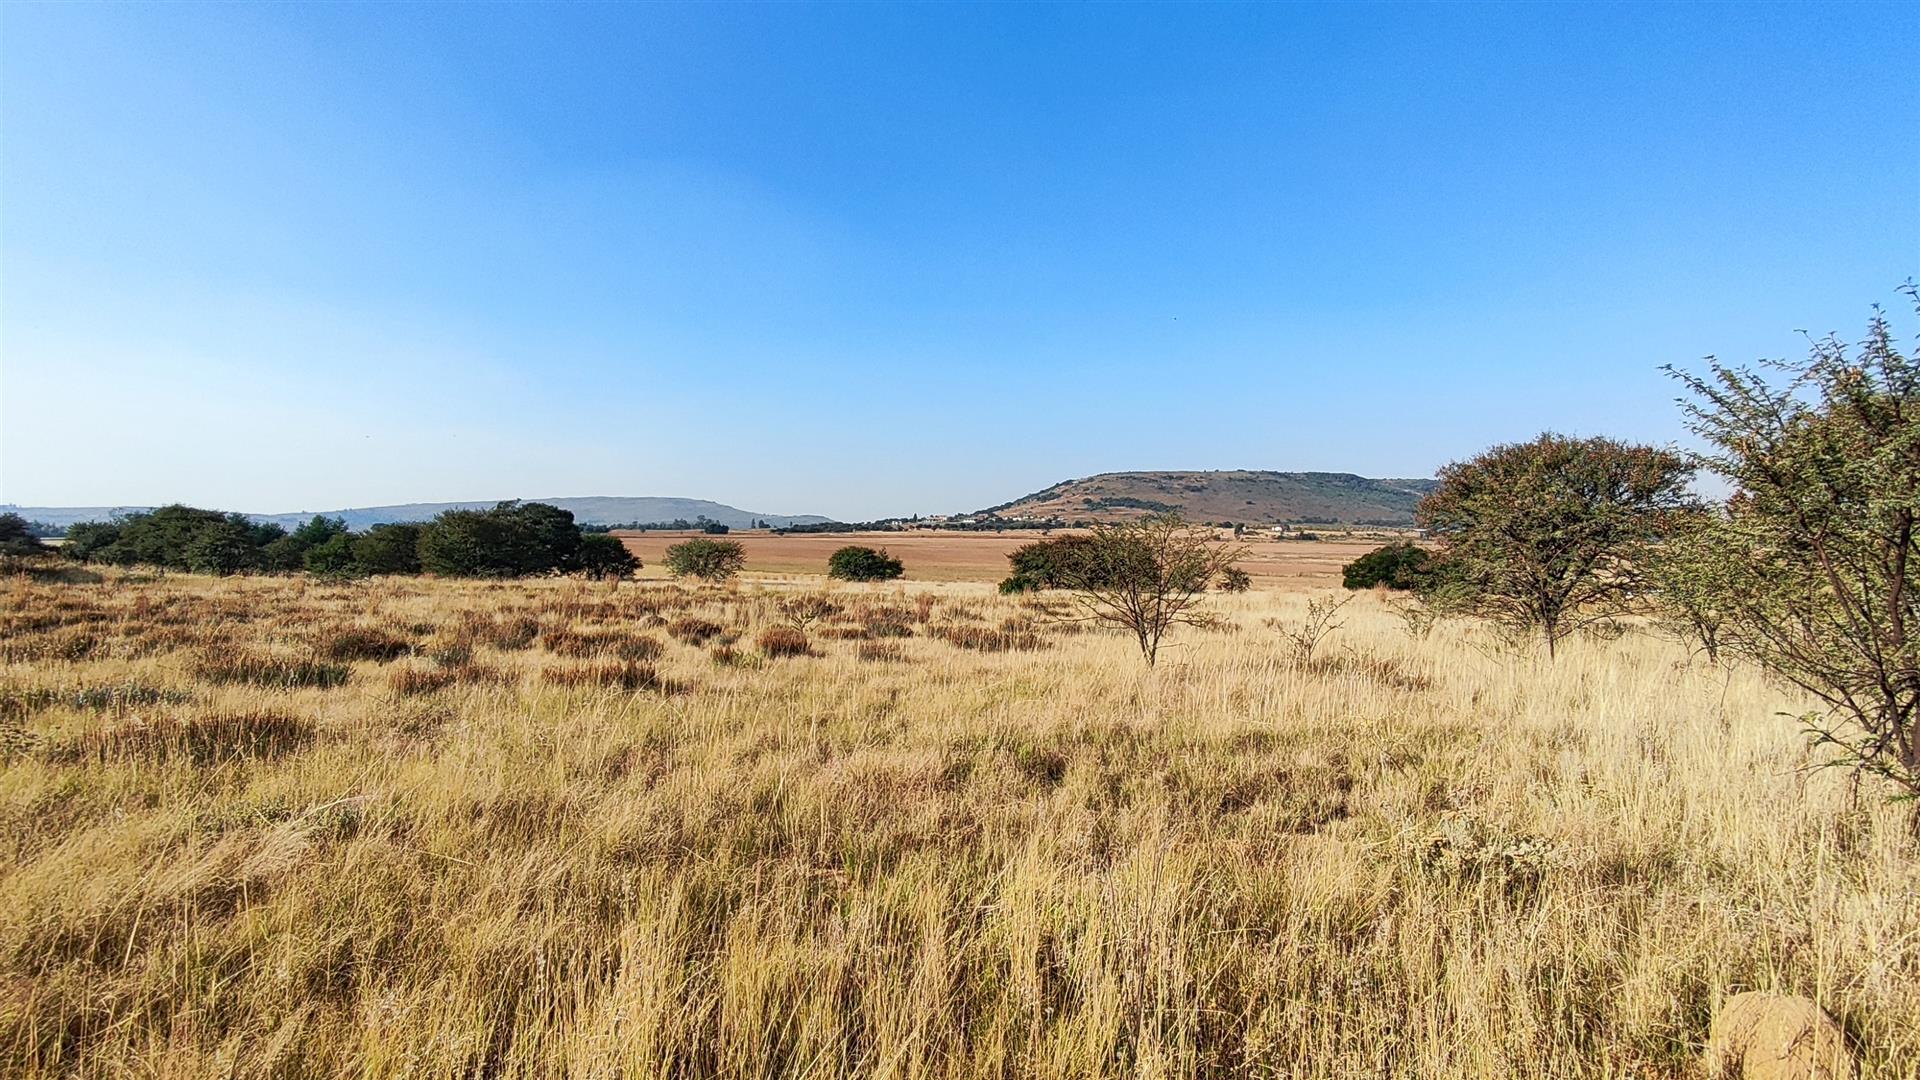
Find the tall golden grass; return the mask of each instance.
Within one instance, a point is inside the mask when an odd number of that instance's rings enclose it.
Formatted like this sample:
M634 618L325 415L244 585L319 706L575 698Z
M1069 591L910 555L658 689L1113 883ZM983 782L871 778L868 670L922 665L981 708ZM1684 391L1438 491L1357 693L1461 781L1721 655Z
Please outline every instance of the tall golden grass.
M1298 620L1303 592L1214 598L1227 629L1184 634L1150 672L1128 641L973 586L839 586L793 650L786 585L724 589L396 580L356 584L113 575L98 584L0 583L0 1073L11 1076L1691 1077L1717 997L1753 987L1812 994L1850 1030L1869 1077L1920 1077L1920 863L1898 809L1817 764L1789 715L1803 704L1751 671L1709 667L1646 632L1576 640L1552 664L1459 623L1414 639L1379 598L1361 597L1311 664L1299 664L1267 620Z

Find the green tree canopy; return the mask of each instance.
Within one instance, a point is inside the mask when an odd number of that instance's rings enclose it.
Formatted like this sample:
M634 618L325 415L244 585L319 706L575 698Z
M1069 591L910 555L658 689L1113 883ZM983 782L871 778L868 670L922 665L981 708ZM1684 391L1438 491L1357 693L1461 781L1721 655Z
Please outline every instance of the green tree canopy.
M1818 742L1839 750L1841 761L1891 780L1907 796L1920 797L1920 360L1899 351L1886 316L1875 313L1864 341L1853 347L1832 336L1815 341L1806 360L1770 364L1778 378L1712 361L1706 377L1674 372L1693 395L1684 405L1691 427L1711 447L1699 460L1733 487L1724 512L1701 524L1708 541L1682 545L1673 553L1681 564L1667 574L1669 606L1690 619L1703 613L1713 619L1719 647L1750 658L1819 698L1828 708L1808 721ZM1920 314L1920 295L1910 286L1906 295Z
M689 576L705 581L724 581L736 575L745 565L745 549L737 542L698 537L681 542L667 548L664 554L664 565L673 576Z
M833 552L828 561L828 576L836 579L867 582L893 580L901 577L905 571L901 559L890 556L886 550L850 544Z
M1438 487L1418 505L1418 518L1441 544L1456 602L1513 630L1539 633L1552 654L1562 637L1597 617L1615 613L1636 590L1639 564L1679 516L1697 505L1687 490L1694 468L1678 452L1599 437L1581 439L1546 433L1529 442L1496 446L1471 459L1442 468Z

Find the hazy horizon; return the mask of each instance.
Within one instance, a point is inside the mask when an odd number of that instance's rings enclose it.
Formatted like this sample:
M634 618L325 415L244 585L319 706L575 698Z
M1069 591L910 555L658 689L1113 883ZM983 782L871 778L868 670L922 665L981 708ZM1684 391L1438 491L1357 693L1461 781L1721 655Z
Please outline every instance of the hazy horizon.
M1662 364L1800 354L1800 329L1854 336L1920 267L1920 136L1909 110L1918 80L1900 60L1920 31L1914 7L761 7L99 6L6 4L0 23L0 503L72 506L188 503L270 513L575 492L707 499L754 511L857 519L982 508L1071 477L1130 470L1247 468L1407 477L1544 429L1666 442L1683 435Z

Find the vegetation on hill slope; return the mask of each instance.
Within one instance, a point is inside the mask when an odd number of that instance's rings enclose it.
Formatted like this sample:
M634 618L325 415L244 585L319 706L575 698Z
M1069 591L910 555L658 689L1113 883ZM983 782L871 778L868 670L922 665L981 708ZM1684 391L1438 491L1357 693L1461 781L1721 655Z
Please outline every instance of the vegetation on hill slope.
M1064 482L982 512L1007 517L1055 517L1069 521L1119 521L1148 514L1176 512L1191 521L1255 524L1334 524L1412 526L1417 501L1433 488L1433 481L1414 479L1372 479L1346 473L1239 471L1115 472Z

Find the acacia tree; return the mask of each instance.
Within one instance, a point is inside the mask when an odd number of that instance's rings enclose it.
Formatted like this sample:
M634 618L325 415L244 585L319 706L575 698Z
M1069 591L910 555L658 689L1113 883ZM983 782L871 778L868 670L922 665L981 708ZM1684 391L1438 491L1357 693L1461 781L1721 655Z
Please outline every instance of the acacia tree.
M1245 549L1215 542L1213 528L1188 524L1176 514L1160 514L1125 523L1098 526L1058 569L1058 584L1075 591L1087 618L1123 628L1133 634L1148 665L1153 666L1165 634L1176 625L1205 625L1211 618L1197 607L1212 581L1226 574Z
M1441 469L1438 487L1418 506L1418 519L1440 543L1448 571L1436 599L1487 617L1512 631L1539 634L1552 657L1561 638L1591 622L1617 612L1636 593L1644 555L1678 516L1695 506L1687 490L1693 467L1677 452L1598 437L1578 439L1545 432L1531 442L1495 446L1476 457Z
M745 551L740 543L699 537L670 546L664 552L663 564L672 576L689 576L705 581L714 582L725 581L739 572L745 566Z
M1716 541L1702 581L1720 621L1721 647L1756 661L1819 699L1828 708L1805 719L1816 742L1839 751L1837 763L1884 777L1908 798L1920 798L1920 548L1920 362L1898 351L1888 319L1876 311L1864 342L1853 348L1831 335L1813 342L1806 360L1765 364L1780 375L1774 383L1750 368L1726 366L1709 357L1709 373L1703 377L1668 369L1693 395L1682 403L1691 427L1712 447L1699 461L1729 481L1734 491L1714 526ZM1911 285L1904 291L1920 313L1920 295ZM1920 807L1911 825L1920 834Z
M1721 661L1725 619L1722 576L1727 568L1721 513L1715 508L1702 507L1697 511L1677 516L1661 542L1644 563L1645 584L1655 600L1656 624L1681 642L1706 655L1708 662L1717 665Z

